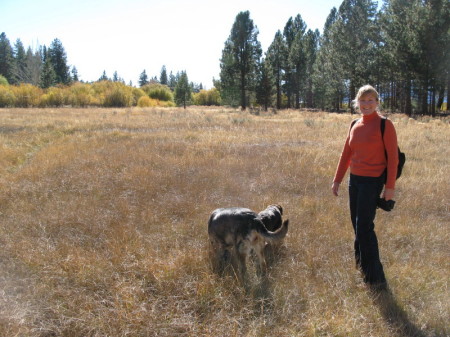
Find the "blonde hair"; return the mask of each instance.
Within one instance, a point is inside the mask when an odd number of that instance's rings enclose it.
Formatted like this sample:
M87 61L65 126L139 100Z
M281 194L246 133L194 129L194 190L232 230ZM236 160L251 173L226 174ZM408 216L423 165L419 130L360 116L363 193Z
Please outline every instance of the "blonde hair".
M365 85L361 87L360 87L357 94L355 98L352 102L354 108L357 109L359 108L359 101L362 96L367 94L371 94L375 96L377 102L379 102L379 95L377 91L373 86L369 85ZM377 109L378 111L378 106Z

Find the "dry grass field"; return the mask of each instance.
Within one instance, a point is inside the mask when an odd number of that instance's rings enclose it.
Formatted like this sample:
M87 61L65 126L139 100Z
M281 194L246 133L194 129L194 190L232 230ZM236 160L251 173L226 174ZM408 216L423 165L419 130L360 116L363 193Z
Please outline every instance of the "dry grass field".
M0 109L0 336L376 336L441 336L450 336L450 160L450 119L411 119L402 115L390 115L396 126L401 147L408 157L404 172L397 185L396 208L390 213L378 211L376 229L390 291L379 294L371 292L364 284L353 262L353 235L347 205L347 182L343 183L339 197L333 197L330 187L349 124L354 117L348 114L290 111L257 115L219 108L77 109ZM245 292L231 275L221 278L211 272L208 256L207 220L211 211L218 207L243 206L259 211L272 203L281 203L290 222L289 233L282 248L270 262L268 281L261 283L254 277L249 291Z

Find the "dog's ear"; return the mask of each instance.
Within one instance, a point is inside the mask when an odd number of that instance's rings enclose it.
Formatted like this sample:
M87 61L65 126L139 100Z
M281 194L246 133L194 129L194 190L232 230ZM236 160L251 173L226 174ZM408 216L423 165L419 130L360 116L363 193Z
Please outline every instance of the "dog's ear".
M281 205L276 205L276 206L279 210L280 214L283 215L283 209Z

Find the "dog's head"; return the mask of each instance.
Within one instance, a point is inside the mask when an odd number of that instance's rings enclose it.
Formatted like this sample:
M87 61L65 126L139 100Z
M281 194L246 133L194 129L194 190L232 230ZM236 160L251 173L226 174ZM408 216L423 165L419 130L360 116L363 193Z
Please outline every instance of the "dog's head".
M274 204L270 205L264 210L259 213L258 216L264 224L266 228L270 231L274 231L281 227L282 225L282 218L283 210L282 206L281 206L277 204Z
M278 213L281 215L283 215L283 209L281 205L277 204L274 204L267 206L266 211L280 212Z

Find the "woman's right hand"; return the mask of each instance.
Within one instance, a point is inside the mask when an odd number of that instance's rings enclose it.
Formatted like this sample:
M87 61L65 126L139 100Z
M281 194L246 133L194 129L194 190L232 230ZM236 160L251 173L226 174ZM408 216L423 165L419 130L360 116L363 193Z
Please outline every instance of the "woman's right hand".
M338 196L338 194L340 183L336 182L333 182L331 189L332 189L333 195Z

